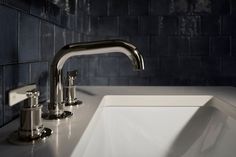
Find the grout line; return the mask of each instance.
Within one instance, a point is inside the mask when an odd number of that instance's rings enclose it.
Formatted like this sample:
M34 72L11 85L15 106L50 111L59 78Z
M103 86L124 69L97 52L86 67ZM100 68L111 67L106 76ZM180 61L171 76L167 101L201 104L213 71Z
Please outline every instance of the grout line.
M42 27L42 23L40 19L39 20L39 30L38 34L39 32L38 36L39 40L38 38L39 42L39 53L38 51L39 55L38 53L39 57L40 62L42 59L41 45L42 46L41 40L42 34L40 33L42 33L41 29Z
M19 50L20 36L20 28L21 30L20 26L21 20L20 21L21 13L19 12L17 12L17 62L19 62Z
M0 69L2 74L1 79L1 92L2 98L1 102L2 106L1 105L2 114L2 118L1 116L2 120L2 123L0 125L0 129L3 125L4 127L4 104L5 104L3 99L4 99L3 95L4 91L3 85L4 87L4 82L2 81L4 81L3 66L1 66Z

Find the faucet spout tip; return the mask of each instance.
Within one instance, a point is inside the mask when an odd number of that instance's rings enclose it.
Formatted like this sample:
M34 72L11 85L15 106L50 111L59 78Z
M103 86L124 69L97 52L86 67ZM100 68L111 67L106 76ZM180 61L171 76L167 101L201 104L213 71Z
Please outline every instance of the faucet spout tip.
M136 61L134 62L134 66L136 71L140 71L145 70L144 60L141 54L136 50L135 51L135 52L137 59L133 61Z

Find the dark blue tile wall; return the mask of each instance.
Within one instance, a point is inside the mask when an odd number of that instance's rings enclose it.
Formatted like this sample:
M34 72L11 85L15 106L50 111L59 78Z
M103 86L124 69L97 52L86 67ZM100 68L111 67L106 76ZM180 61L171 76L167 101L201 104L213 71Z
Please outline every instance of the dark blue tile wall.
M51 24L47 22L43 22L45 21L41 22L41 59L45 61L51 61L54 55L54 26Z
M148 15L148 2L150 1L138 0L129 0L128 3L128 7L129 15L132 15L137 16L135 15L139 16L141 15L145 16Z
M228 85L235 86L236 80L236 15L236 4L234 0L130 0L77 0L67 1L61 0L57 1L49 0L0 0L0 91L0 126L2 126L10 121L18 115L20 106L9 107L6 98L8 90L31 83L36 83L41 93L40 101L44 101L48 99L49 91L48 71L53 57L59 49L65 45L73 42L109 39L123 39L134 43L143 55L146 64L146 70L140 72L134 71L130 62L124 55L117 54L94 56L88 56L70 59L65 65L64 74L68 70L79 70L79 74L77 83L81 85Z
M66 43L66 34L65 29L61 28L62 27L55 26L55 35L54 33L55 37L55 49L54 53L55 53L63 47ZM52 53L51 51L50 53Z
M17 48L17 41L18 17L18 12L14 10L0 5L0 17L1 21L0 26L1 33L0 44L0 51L1 49L0 57L0 64L3 65L13 63L17 63L18 59Z
M30 8L30 0L5 0L6 5L8 5L14 8L20 9L21 11L28 12Z
M36 83L37 86L39 90L40 94L39 101L42 102L47 100L48 96L48 75L49 77L48 68L48 62L44 62L44 61L42 62L35 62L30 64L30 83Z
M108 3L108 14L112 16L118 16L127 15L128 13L128 1L126 0L109 0ZM100 4L101 6L103 2L101 2ZM106 2L106 1L107 0L103 1Z
M145 72L133 72L129 61L122 56L116 56L119 60L119 67L114 65L103 68L110 74L101 75L101 65L94 67L104 58L97 58L98 61L90 60L88 69L90 72L89 77L103 77L109 79L108 85L234 85L236 81L232 69L236 68L234 64L233 65L236 52L235 35L236 29L235 11L236 3L232 0L207 0L203 1L199 0L128 0L124 1L112 0L89 0L86 4L91 7L85 11L88 17L86 20L87 25L83 40L88 41L103 39L116 39L114 38L124 39L136 44L144 57L147 66ZM115 72L118 69L115 76L114 71L108 72L114 67ZM116 59L110 58L116 64ZM97 82L88 82L91 84L97 84ZM232 67L227 70L228 65ZM102 84L105 82L98 81ZM110 63L105 61L107 65Z
M39 34L40 28L40 20L31 16L24 14L19 14L19 24L18 29L19 27L18 34L19 38L18 45L18 59L19 63L30 62L40 61L40 54L39 50L40 42Z
M0 88L0 95L1 93L0 100L0 124L3 125L4 124L3 119L4 121L4 115L3 112L4 114L3 107L4 103L3 105L4 102L3 101L4 97L3 99L3 85L2 87L3 83L3 76L2 78L3 74L3 70L1 66L0 68L0 77L1 75L0 80L1 85Z

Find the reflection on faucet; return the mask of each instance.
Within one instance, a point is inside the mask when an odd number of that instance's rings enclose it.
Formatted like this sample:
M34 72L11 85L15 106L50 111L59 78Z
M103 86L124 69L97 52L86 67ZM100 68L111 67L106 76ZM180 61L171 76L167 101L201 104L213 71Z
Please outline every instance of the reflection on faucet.
M65 62L70 58L74 56L90 55L112 53L117 52L125 54L131 61L132 62L135 69L139 70L143 70L144 68L144 63L143 59L141 55L136 48L136 47L129 43L124 41L118 40L110 40L106 41L102 41L82 43L71 44L64 47L56 54L51 65L50 70L50 102L48 106L49 114L42 117L49 119L58 119L65 118L72 115L72 113L64 110L65 103L63 97L62 74L62 69L64 65Z

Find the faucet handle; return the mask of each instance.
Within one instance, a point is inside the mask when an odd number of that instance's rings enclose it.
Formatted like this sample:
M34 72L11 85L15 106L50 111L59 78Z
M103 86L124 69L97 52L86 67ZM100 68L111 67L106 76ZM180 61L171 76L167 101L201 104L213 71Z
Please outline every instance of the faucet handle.
M66 106L74 106L82 104L82 101L81 101L77 98L76 89L74 82L74 81L76 78L78 74L78 71L76 70L72 70L74 71L68 71L67 74L67 87L65 87L65 94Z
M31 85L24 86L16 89L14 89L10 91L9 92L9 106L13 106L18 103L29 98L30 95L29 94L30 91L36 90L36 86L35 84L31 84Z
M74 71L68 71L67 74L66 85L69 86L73 86L76 84L74 82L78 74L78 71L76 70L72 70Z
M67 74L68 79L74 79L72 80L76 79L76 78L78 74L78 70L74 70L72 71L68 71Z
M38 90L34 89L30 91L28 91L26 92L26 96L29 98L25 100L24 107L28 108L32 107L36 107L40 104L38 104L38 99L39 95L40 95Z

